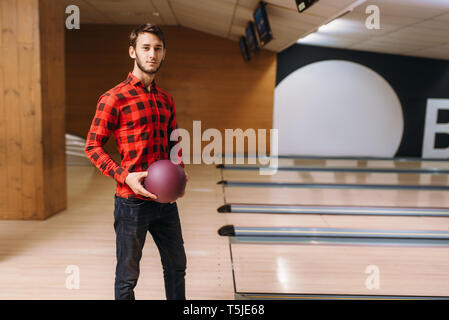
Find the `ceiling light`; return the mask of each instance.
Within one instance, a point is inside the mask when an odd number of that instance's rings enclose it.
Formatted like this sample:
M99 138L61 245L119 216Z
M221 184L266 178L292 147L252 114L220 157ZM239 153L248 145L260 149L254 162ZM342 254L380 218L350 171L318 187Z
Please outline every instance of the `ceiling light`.
M318 30L320 32L332 32L344 30L348 25L344 19L337 19L339 20L334 20L326 24L319 27Z
M314 43L318 40L319 40L321 36L315 32L313 33L311 33L304 37L297 40L297 43Z

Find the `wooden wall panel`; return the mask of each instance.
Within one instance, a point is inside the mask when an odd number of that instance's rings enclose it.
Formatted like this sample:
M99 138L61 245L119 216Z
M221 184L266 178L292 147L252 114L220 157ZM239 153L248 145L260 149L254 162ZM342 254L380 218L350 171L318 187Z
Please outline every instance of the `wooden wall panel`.
M6 125L5 116L6 110L4 102L4 94L3 94L5 90L4 81L5 76L3 62L3 32L0 32L0 186L7 186L6 148ZM4 213L7 209L6 192L0 192L0 212ZM3 27L3 4L4 3L0 2L0 30L4 30Z
M1 0L0 5L0 28L1 32L0 43L0 172L1 180L0 219L44 219L66 207L65 153L64 136L65 131L64 52L64 13L63 4L56 0ZM44 143L46 147L45 153L43 149Z
M202 130L209 128L218 128L223 134L225 129L269 129L272 125L273 100L276 66L276 53L263 50L248 63L243 62L237 42L211 36L189 29L185 29L180 32L180 28L166 28L166 32L168 50L166 60L167 67L160 75L160 82L162 86L168 87L175 98L180 126L192 132L192 124L194 120L201 120ZM203 146L208 143L204 141Z
M37 210L36 205L37 201L35 192L36 188L36 181L35 172L37 171L35 158L38 156L34 153L36 148L33 140L35 120L35 106L33 103L31 92L32 80L33 63L35 63L34 54L34 49L33 44L28 44L24 43L19 45L19 53L18 57L19 63L19 73L21 77L19 88L20 96L20 110L21 138L22 150L21 155L22 173L23 171L22 182L22 191L20 195L23 206L23 218L37 216Z
M275 82L276 62L276 54L263 49L249 64L242 61L238 43L185 28L168 26L163 26L167 47L166 59L156 78L158 85L173 95L176 104L179 126L188 129L192 134L192 124L194 120L202 120L202 132L208 128L217 128L224 134L224 128L236 129L259 128L268 129L272 127L273 98ZM112 25L82 25L80 30L66 30L67 110L67 132L86 138L95 110L97 101L100 95L126 78L127 73L132 70L133 62L128 55L128 35L134 26ZM115 150L115 142L111 138L106 145L106 150L111 153Z
M35 147L35 167L36 169L34 173L35 181L35 193L36 203L41 205L35 206L37 213L37 219L43 219L47 216L54 214L54 212L49 213L45 212L45 199L44 195L45 191L44 186L44 164L43 141L44 139L42 125L44 116L43 115L42 100L43 92L41 84L42 83L41 70L42 66L41 63L42 55L40 50L36 50L36 54L34 58L35 63L33 64L31 94L33 103L35 105L34 112L34 125L33 130L34 134L31 140ZM33 2L33 15L31 19L34 21L32 25L39 26L40 15L38 2ZM40 48L41 38L41 32L39 27L35 27L33 30L33 39L40 39L32 42Z
M67 200L66 175L65 140L65 134L66 130L65 121L66 116L65 97L65 47L64 43L65 31L65 8L62 1L48 0L40 0L39 11L40 15L39 23L41 51L42 107L43 163L44 177L44 185L45 209L46 215L55 213L65 209Z
M22 150L20 114L19 103L20 103L19 80L18 51L19 45L17 37L18 25L17 16L20 9L20 2L12 0L6 0L2 2L2 27L7 30L4 34L2 45L4 77L4 87L3 96L5 107L5 111L4 115L6 136L5 136L6 158L6 176L7 182L5 191L6 195L7 210L11 212L16 212L19 218L23 218L23 210L21 198L22 188L22 169L21 158Z

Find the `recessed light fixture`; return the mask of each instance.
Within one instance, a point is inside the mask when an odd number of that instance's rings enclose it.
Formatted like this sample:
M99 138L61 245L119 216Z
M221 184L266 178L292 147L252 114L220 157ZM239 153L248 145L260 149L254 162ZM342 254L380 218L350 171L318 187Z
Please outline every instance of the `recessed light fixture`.
M345 9L343 12L336 16L327 23L321 26L313 33L308 34L306 37L301 38L296 41L299 43L309 43L314 42L318 39L323 38L322 35L342 32L346 32L349 30L353 30L360 27L356 22L343 18L343 17L352 12L358 6L365 2L367 0L357 0Z

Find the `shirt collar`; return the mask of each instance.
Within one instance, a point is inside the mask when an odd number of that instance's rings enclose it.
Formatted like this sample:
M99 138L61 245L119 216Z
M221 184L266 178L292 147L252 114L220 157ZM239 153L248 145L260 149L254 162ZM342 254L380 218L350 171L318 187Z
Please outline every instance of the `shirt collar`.
M130 71L127 78L127 80L131 85L135 86L139 86L144 87L144 85L142 81L131 73ZM155 80L153 80L150 86L152 90L156 90L156 84Z

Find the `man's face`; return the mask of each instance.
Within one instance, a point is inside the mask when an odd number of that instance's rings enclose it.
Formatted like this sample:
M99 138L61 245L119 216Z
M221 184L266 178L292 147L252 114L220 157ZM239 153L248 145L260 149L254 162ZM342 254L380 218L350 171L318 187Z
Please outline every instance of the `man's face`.
M159 69L165 56L165 49L161 40L155 35L151 33L146 32L139 35L136 41L136 48L130 47L130 56L135 59L138 67L144 72L150 74L155 74Z

